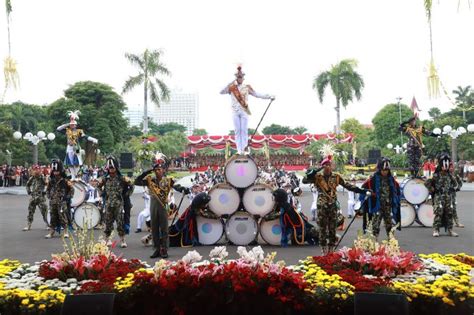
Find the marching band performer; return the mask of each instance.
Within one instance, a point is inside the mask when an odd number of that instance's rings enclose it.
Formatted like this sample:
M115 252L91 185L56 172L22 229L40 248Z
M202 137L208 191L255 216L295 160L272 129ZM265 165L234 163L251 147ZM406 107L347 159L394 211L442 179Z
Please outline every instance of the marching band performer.
M27 225L22 231L30 231L33 220L36 207L39 208L44 221L47 227L50 227L47 218L47 208L45 200L45 197L47 185L47 181L45 177L41 174L41 169L39 165L34 165L32 168L33 174L28 180L26 186L27 194L31 196L28 208Z
M235 133L235 138L238 154L242 154L247 151L248 141L248 116L251 115L248 104L248 96L249 94L255 97L265 99L275 99L274 96L267 94L259 94L249 85L243 83L245 74L242 69L239 65L235 74L236 80L227 85L219 94L231 94L231 99L233 115L233 121Z

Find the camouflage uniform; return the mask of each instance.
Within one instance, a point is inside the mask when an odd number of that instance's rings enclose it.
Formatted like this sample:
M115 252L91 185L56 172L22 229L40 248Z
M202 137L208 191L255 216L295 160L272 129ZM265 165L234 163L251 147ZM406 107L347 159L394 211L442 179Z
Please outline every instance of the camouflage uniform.
M65 229L67 222L67 214L68 209L67 202L68 199L72 198L74 191L72 183L68 180L62 177L51 176L51 180L49 181L47 191L47 195L50 200L50 208L51 218L50 225L51 229L55 229L60 232L61 227Z
M457 202L456 195L458 191L460 191L461 188L463 184L462 178L456 173L454 173L453 176L456 182L456 188L453 192L452 195L453 203L452 201L453 209L453 220L457 227L463 227L459 222L458 216L457 213Z
M47 181L41 174L37 176L31 176L27 182L26 187L27 192L31 197L29 204L28 210L28 214L27 218L28 228L32 224L36 207L40 209L43 219L47 226L49 225L47 218L47 208L45 198L44 196L46 192Z
M380 187L380 208L378 212L373 215L372 222L372 228L374 236L378 236L380 232L380 228L381 222L383 219L387 235L388 236L392 228L392 204L391 200L390 191L389 176L381 176Z
M131 191L133 191L133 185L131 181L128 177L124 177L117 175L113 176L107 175L99 180L98 188L105 194L105 228L104 232L106 237L109 238L113 229L114 221L116 221L116 228L119 236L123 237L125 234L123 219L123 208L124 204L123 199L123 193L131 190L126 187L132 187Z
M318 197L317 206L318 210L317 215L317 223L320 229L319 242L322 247L329 246L330 251L335 246L336 242L337 214L338 209L337 194L337 186L340 185L349 190L357 193L361 193L365 194L365 190L361 189L356 186L346 183L340 175L336 173L333 173L328 176L321 174L317 174L314 179L314 184L318 192Z
M414 127L410 125L408 121L402 123L399 128L399 130L404 132L408 136L407 153L409 166L412 176L417 176L421 166L422 149L423 147L422 136L425 135L430 136L432 133L428 131L422 126L418 127Z
M432 178L426 181L425 185L433 195L434 220L433 225L434 230L439 232L439 229L444 225L451 232L453 225L453 202L454 204L453 193L457 186L455 178L447 172L440 171L442 172L435 172Z

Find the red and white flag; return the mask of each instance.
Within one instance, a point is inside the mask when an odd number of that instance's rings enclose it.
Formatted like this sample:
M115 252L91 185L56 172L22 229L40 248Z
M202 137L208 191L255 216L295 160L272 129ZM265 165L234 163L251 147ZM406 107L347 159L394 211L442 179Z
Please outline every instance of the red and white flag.
M413 112L415 115L419 112L421 111L418 106L416 101L415 97L413 97L410 107Z

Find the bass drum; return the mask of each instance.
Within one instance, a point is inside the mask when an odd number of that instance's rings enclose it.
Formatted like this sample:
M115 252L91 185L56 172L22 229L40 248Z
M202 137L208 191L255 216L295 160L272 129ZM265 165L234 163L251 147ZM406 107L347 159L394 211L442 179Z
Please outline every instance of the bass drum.
M280 219L278 218L279 219L268 220L262 219L260 223L260 235L262 239L262 240L271 245L273 245L277 246L281 244L281 240L282 230L280 223Z
M237 188L246 188L255 183L258 173L257 166L253 159L249 156L245 155L233 155L227 162L225 166L225 178L228 183Z
M91 229L97 226L100 222L101 217L100 210L94 204L90 203L85 203L75 209L74 214L74 221L76 225L82 229Z
M196 218L198 235L199 243L203 245L212 245L217 243L222 237L224 233L224 226L222 220L218 219L207 218L199 215Z
M413 206L407 202L406 201L402 201L400 206L401 216L401 227L407 227L412 225L415 220L416 216L415 210Z
M428 201L420 205L417 212L417 223L426 227L432 227L434 222L434 211L433 207L432 202L433 201L429 200Z
M87 184L85 183L81 180L75 180L73 181L72 182L74 191L74 195L71 199L71 207L77 207L83 203L86 199L87 195Z
M228 184L222 183L216 185L212 187L208 194L211 198L209 205L210 210L218 216L226 215L230 215L237 211L240 204L240 197L237 189Z
M271 186L266 184L257 184L253 185L246 189L243 195L243 203L245 210L253 215L257 215L263 217L272 211L275 205L273 194L273 190Z
M410 203L416 205L422 204L429 196L429 192L422 179L414 178L408 178L403 181L401 185L401 189L403 197Z
M237 211L227 220L226 225L226 235L229 241L236 245L247 245L256 239L258 231L257 223L254 219L249 213L242 211Z

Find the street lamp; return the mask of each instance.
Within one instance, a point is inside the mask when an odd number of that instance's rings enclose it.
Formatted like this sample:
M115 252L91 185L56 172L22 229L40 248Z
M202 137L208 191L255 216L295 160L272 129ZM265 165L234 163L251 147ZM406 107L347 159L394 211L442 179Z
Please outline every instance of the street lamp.
M451 158L453 163L456 164L457 162L457 139L459 136L464 134L468 132L474 132L474 124L469 124L466 129L465 127L461 126L456 129L454 129L449 125L445 125L442 130L438 128L433 129L433 133L437 135L439 137L442 135L446 135L451 137L452 138L451 145Z
M402 124L402 120L401 107L400 100L401 102L402 97L397 97L396 100L397 98L397 102L399 109L399 121L400 125ZM400 140L401 140L400 144L403 144L403 133L404 132L400 131Z
M38 131L36 135L34 135L30 132L25 133L23 137L23 139L30 141L33 145L34 146L33 157L33 163L36 164L38 163L38 149L37 145L42 141L48 140L52 141L56 138L54 133L48 133L48 135L43 131ZM22 133L19 131L14 131L13 136L16 140L20 140L22 137Z
M392 143L388 143L386 147L391 150L392 149L396 151L396 154L400 154L405 152L407 148L407 143L405 143L401 146L398 145L398 144L394 147Z

